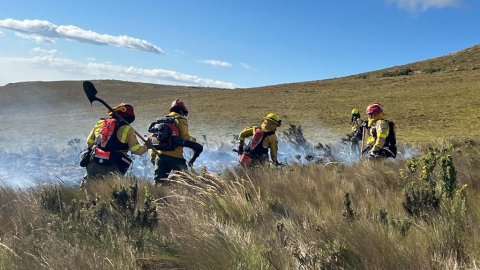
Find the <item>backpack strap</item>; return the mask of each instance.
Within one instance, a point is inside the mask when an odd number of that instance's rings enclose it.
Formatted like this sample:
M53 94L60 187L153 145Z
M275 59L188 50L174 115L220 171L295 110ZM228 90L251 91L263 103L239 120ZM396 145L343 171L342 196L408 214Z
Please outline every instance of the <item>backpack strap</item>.
M267 132L264 133L264 137L265 137L275 134L275 130Z

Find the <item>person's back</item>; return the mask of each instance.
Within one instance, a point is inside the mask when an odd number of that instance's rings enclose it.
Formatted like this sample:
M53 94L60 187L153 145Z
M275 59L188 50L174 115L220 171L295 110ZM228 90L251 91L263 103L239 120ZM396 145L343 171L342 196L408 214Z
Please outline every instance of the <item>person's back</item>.
M153 151L150 152L150 157L151 161L155 166L155 173L154 175L155 183L165 183L165 179L172 170L179 171L186 170L188 169L183 154L183 148L181 145L177 145L174 150L167 151L162 149L159 156ZM184 103L177 99L171 104L169 116L175 119L175 125L178 130L178 137L183 140L195 142L195 138L191 137L189 133L188 122L186 118L188 111Z
M113 109L128 123L126 123L115 118L112 112L108 111L111 118L100 119L93 128L87 138L87 148L92 149L90 161L86 167L85 181L92 178L104 177L114 173L122 175L126 173L132 162L128 155L129 150L133 154L142 155L148 150L144 144L140 145L136 139L135 130L129 124L135 120L135 116L132 105L122 103Z
M239 147L238 145L239 154L242 155L241 159L241 163L248 165L262 164L268 161L268 152L270 149L270 156L274 164L279 165L278 158L278 139L275 133L276 129L281 125L281 121L276 114L270 114L266 117L264 117L261 127L251 126L244 129L239 136ZM248 146L244 148L244 143L245 139L253 136L253 137ZM257 140L256 134L260 135Z

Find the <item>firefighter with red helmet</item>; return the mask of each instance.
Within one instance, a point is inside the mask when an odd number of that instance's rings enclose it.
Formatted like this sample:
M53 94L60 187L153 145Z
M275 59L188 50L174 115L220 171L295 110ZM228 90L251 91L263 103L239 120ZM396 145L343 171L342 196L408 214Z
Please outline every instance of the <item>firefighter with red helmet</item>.
M385 113L381 104L377 103L373 103L368 106L366 112L368 119L367 125L369 138L367 139L368 147L364 151L368 151L367 157L372 158L377 158L381 157L386 158L390 157L395 158L397 153L396 142L395 129L395 125L390 121L385 118Z
M142 155L147 151L147 147L144 143L139 144L136 138L135 131L130 125L135 119L134 107L128 104L122 103L113 108L126 122L119 119L109 109L108 114L111 118L100 119L88 135L86 143L90 154L90 158L86 167L86 172L83 184L89 179L97 177L104 177L113 174L117 174L124 175L128 170L132 161L128 155L129 150L133 154Z
M272 113L263 118L263 122L260 127L256 126L251 126L246 128L240 133L239 138L238 153L241 155L240 162L245 165L252 165L263 164L269 160L268 154L269 150L272 161L275 165L281 165L278 161L278 139L275 133L276 129L281 126L281 121L276 114ZM252 137L250 142L245 148L244 146L246 137Z
M166 183L165 179L172 170L179 171L184 171L189 170L183 155L183 146L177 146L168 151L159 149L160 155L159 157L152 149L150 155L151 162L155 165L155 170L154 177L155 183ZM184 102L177 99L175 99L170 106L169 114L166 116L174 119L174 124L178 130L177 136L182 140L194 142L197 140L191 136L190 137L187 118L188 114L188 110Z

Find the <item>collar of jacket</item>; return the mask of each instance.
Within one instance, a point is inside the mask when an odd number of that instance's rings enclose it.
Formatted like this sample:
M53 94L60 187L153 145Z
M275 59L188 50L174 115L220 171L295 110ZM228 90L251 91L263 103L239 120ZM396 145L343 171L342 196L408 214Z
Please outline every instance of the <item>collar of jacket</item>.
M272 121L264 120L261 126L262 129L266 132L268 132L276 130L278 126L273 122Z
M184 118L186 117L176 112L171 112L168 114L169 116L180 117Z

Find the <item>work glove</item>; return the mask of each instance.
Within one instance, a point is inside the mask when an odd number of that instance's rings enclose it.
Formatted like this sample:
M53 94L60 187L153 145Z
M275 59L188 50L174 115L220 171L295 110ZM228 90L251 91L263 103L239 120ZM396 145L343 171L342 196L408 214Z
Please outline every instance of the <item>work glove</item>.
M193 156L192 156L188 162L188 166L191 167L193 167L193 164L199 156L201 152L195 152Z
M243 154L244 150L244 142L239 142L238 150L238 154L241 155Z
M364 120L362 123L362 127L365 128L369 127L368 126L368 120Z
M378 151L370 151L369 153L368 151L367 158L372 159L378 158L379 156L379 155Z
M148 150L149 149L153 149L154 147L152 140L151 136L150 138L149 136L144 143Z

